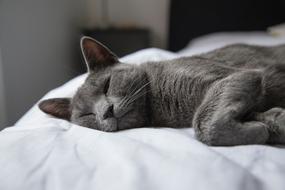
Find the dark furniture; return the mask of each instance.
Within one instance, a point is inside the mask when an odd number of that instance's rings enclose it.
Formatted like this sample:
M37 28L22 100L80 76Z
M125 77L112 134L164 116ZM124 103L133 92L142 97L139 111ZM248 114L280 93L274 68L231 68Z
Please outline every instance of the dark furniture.
M97 40L104 44L111 49L114 53L120 57L131 53L141 49L147 48L150 46L149 31L146 29L124 29L111 28L107 29L98 29L84 30L82 35L86 35L92 37Z
M260 30L264 30L269 26L285 22L285 0L219 0L215 1L211 0L172 0L170 8L169 42L168 49L172 51L176 51L181 49L192 39L198 36L210 33L224 31L239 31Z

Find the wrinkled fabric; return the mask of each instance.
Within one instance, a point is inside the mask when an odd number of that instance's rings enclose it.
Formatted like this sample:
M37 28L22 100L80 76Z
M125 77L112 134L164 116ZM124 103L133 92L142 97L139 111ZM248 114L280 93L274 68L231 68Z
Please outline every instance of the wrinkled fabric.
M114 133L107 133L77 126L64 121L58 121L54 119L44 126L38 126L33 128L17 127L8 128L0 133L0 189L7 190L27 189L32 190L47 189L54 190L71 189L128 190L141 189L156 190L160 189L165 190L187 190L191 189L200 190L206 189L233 190L247 190L278 189L283 190L285 186L285 149L276 147L256 145L229 147L209 147L201 143L194 138L192 129L172 129L168 128L154 129L147 128L135 129Z

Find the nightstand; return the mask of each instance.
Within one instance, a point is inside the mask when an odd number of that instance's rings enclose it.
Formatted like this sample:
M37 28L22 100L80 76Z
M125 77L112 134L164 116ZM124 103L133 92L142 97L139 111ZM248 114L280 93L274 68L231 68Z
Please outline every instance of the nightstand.
M129 54L138 50L150 47L150 37L149 30L145 29L136 29L138 28L124 29L110 28L108 29L95 29L83 30L83 35L89 36L99 41L105 45L109 48L117 55L120 57Z

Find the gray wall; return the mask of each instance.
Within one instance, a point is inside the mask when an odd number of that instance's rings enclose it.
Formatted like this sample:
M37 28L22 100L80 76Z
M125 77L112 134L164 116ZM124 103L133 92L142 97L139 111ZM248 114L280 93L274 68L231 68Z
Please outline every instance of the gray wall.
M10 126L18 119L41 97L49 90L63 83L76 74L77 72L74 66L77 62L76 56L76 52L78 45L78 27L82 17L84 19L84 12L82 8L84 5L83 1L69 0L0 0L0 42L2 50L2 64L4 75L4 83L6 99L7 121Z
M5 96L7 122L10 126L18 119L41 97L50 90L62 84L77 74L78 60L77 61L78 35L78 29L82 26L96 27L100 25L100 17L101 9L100 4L101 0L0 0L0 42L2 53L2 68L4 77L0 74L0 79L4 84L4 91L0 90L0 111L5 108L1 104L1 97ZM166 46L169 0L109 0L109 12L110 22L117 26L131 25L151 28L152 34L153 46L164 48ZM0 124L3 116L0 114Z
M6 126L6 113L5 104L4 93L5 95L4 88L4 83L3 78L4 80L2 66L1 48L1 43L0 45L0 130Z

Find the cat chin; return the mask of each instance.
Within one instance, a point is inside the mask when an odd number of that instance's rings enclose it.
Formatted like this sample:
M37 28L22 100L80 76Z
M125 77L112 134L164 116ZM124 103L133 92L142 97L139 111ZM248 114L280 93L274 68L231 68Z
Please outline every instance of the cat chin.
M102 120L100 125L101 125L99 130L107 132L111 132L118 131L118 123L116 118L108 118L104 120Z

